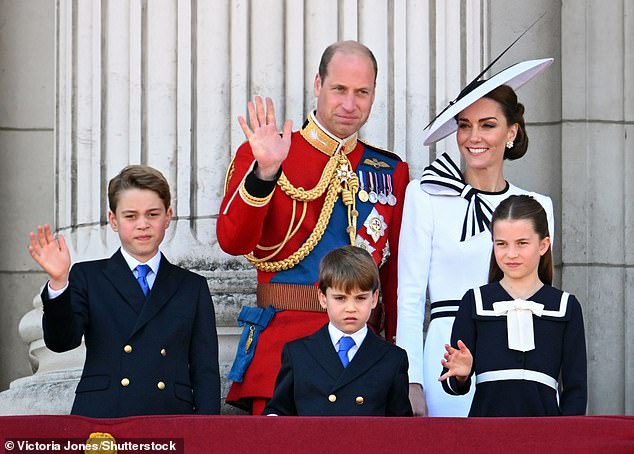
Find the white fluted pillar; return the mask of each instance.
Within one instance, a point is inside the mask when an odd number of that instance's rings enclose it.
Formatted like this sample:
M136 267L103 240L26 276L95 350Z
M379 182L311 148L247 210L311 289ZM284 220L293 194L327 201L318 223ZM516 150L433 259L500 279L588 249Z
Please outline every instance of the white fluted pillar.
M412 164L412 173L418 175L431 157L422 148L422 129L432 114L453 98L466 78L472 77L481 66L483 29L481 21L485 0L465 3L458 0L332 0L299 2L294 0L104 0L100 2L63 0L57 2L55 161L55 228L66 236L74 262L110 256L118 248L118 238L107 225L107 182L127 164L142 163L161 169L171 184L175 217L162 248L170 260L207 276L215 303L220 341L221 373L226 376L234 353L238 332L235 321L241 305L254 303L255 273L244 259L227 256L216 245L215 224L223 191L225 173L232 156L244 138L235 118L245 114L247 101L256 95L271 96L276 104L280 127L284 118L291 118L296 130L314 105L313 82L324 47L339 39L358 39L371 47L378 61L377 93L372 115L362 134L370 143L393 150ZM65 401L50 412L67 412L84 355L82 348L57 357L42 349L40 332L41 308L36 302L36 308L23 319L23 336L31 345L34 366L40 368L31 381L17 383L20 387L48 385L61 386L63 376Z

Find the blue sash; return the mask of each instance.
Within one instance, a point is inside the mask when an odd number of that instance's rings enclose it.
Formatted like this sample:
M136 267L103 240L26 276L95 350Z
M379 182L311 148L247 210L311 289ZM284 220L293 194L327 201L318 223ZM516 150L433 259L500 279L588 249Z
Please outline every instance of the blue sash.
M333 212L327 227L320 241L310 253L293 268L279 272L269 282L303 285L314 285L318 280L319 264L324 255L334 249L351 244L345 228L348 224L347 209L339 197L333 208ZM365 172L369 171L379 174L392 175L399 161L377 151L364 144L364 152L356 171L361 170ZM369 202L364 203L356 200L356 208L359 213L357 221L357 229L363 228L363 224L371 212L375 205ZM387 163L391 167L378 169L369 164L363 164L366 159L371 160L374 158L379 161Z

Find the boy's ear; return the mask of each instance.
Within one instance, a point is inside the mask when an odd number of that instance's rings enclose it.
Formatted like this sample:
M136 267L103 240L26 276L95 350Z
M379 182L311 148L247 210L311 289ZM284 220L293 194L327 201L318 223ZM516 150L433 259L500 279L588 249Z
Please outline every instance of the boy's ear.
M173 216L173 210L171 206L167 209L166 214L167 218L165 226L165 228L166 230L169 226L171 222L171 220Z
M118 232L118 223L116 217L116 216L110 209L108 212L108 219L112 229L114 232Z
M378 303L379 293L380 293L378 288L377 290L375 290L372 296L372 305L371 307L372 309L376 308L376 307Z
M326 297L327 296L320 291L322 290L319 290L318 293L318 298L320 305L323 309L327 309Z

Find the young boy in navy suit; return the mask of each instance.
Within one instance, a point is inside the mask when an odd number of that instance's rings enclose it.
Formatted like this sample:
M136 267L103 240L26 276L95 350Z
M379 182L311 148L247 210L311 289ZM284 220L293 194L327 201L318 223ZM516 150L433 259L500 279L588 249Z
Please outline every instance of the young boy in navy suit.
M158 250L172 217L169 184L160 172L148 166L134 165L125 168L108 183L109 224L120 238L121 248L109 259L77 263L70 269L71 261L69 251L61 234L54 238L49 226L38 226L36 234L31 231L29 253L50 277L42 293L44 339L48 348L58 353L77 348L85 337L86 358L71 413L93 417L116 417L157 414L218 414L220 409L220 388L217 341L214 310L206 279L172 264Z
M330 251L321 261L319 274L320 304L327 312L330 322L312 335L287 343L282 351L282 365L276 381L274 393L262 414L269 415L292 416L411 416L412 412L408 396L408 359L405 351L389 343L367 328L367 323L371 310L377 305L379 294L379 274L375 262L365 250L354 246L348 246Z

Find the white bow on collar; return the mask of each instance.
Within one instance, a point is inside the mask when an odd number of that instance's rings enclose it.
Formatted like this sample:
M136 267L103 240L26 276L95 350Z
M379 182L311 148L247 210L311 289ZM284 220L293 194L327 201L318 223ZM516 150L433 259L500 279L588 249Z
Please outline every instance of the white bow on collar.
M506 315L507 321L508 347L511 349L524 352L535 349L534 339L533 318L533 314L539 317L542 316L544 305L542 304L520 299L516 299L512 301L503 301L493 303L493 310L496 316L501 316Z

